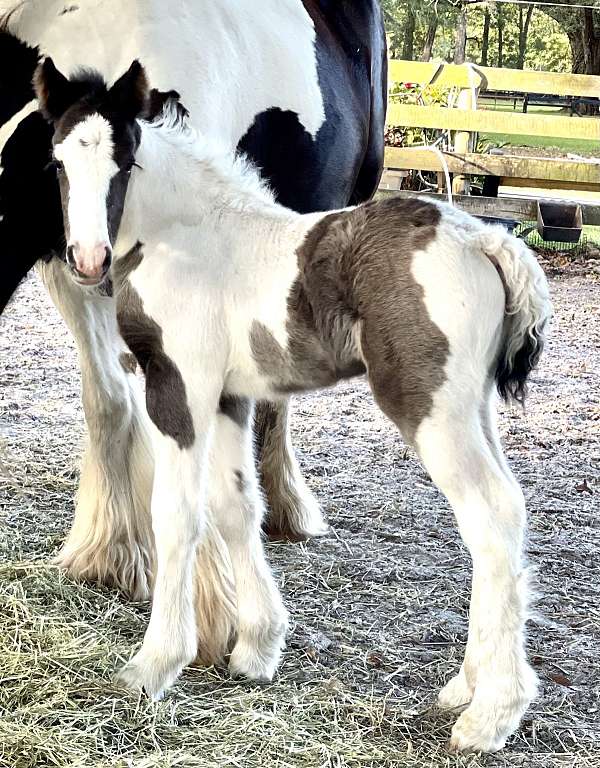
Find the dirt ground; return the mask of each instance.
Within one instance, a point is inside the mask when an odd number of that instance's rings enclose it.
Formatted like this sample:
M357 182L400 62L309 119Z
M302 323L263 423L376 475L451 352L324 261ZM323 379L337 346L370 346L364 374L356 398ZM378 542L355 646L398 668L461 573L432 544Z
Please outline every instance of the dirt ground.
M536 571L538 597L527 648L541 679L541 694L505 750L496 756L454 756L445 751L453 716L437 712L433 702L441 685L458 670L466 638L470 573L468 556L460 541L448 507L410 451L373 404L364 381L295 400L294 439L306 475L334 528L331 536L304 544L269 544L268 550L293 620L280 672L273 684L261 687L231 681L223 670L189 669L163 702L153 705L113 684L112 672L141 640L149 607L131 604L107 589L75 583L48 564L70 525L83 426L77 362L72 340L36 278L30 278L0 322L0 424L2 428L0 507L0 764L1 768L204 767L239 766L245 768L507 766L555 767L600 765L600 279L596 273L551 268L556 320L545 361L534 377L527 411L502 408L501 429L509 459L525 491L530 515L529 557Z

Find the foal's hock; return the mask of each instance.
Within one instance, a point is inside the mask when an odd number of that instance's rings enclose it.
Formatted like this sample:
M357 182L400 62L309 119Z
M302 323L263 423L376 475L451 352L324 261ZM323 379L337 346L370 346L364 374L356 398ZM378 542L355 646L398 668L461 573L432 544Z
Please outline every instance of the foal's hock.
M299 215L277 204L253 167L214 146L189 128L175 104L168 102L156 122L142 121L149 87L137 61L113 89L95 90L93 99L81 97L82 78L75 89L46 65L37 75L42 104L55 127L54 155L59 165L67 228L91 257L103 255L97 245L110 244L115 259L111 274L117 297L119 331L146 375L147 408L153 425L157 461L152 506L158 565L151 620L141 649L121 672L121 679L158 699L196 654L197 639L192 597L194 553L206 534L208 492L212 517L227 547L234 575L238 621L229 661L231 673L270 681L279 662L286 629L286 612L263 552L259 528L264 508L257 487L251 435L253 401L334 384L338 380L365 372L377 403L401 431L452 506L474 566L469 638L462 667L438 696L441 707L467 706L452 730L452 745L459 749L498 750L514 730L536 691L536 679L523 650L528 595L522 555L525 514L523 495L504 458L496 427L495 392L523 401L527 379L542 350L544 327L551 313L546 280L532 253L518 239L442 204L391 199L329 214ZM176 175L178 186L163 195L159 182L165 162ZM71 270L80 281L84 257Z

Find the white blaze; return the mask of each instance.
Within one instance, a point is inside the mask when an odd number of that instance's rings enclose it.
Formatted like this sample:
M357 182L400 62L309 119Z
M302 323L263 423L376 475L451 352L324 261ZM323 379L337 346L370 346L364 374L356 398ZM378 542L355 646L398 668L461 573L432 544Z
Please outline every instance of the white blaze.
M74 247L76 266L84 275L95 276L100 271L105 255L105 247L110 245L108 226L107 199L111 180L119 170L113 158L114 145L112 128L109 122L97 113L86 118L73 129L64 140L54 148L54 157L62 163L69 183L68 218L69 245Z

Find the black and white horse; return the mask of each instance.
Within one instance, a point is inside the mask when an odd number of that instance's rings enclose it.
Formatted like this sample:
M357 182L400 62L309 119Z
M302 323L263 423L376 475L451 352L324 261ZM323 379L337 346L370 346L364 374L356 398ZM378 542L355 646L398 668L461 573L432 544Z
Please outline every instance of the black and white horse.
M39 100L54 129L53 150L60 181L72 282L98 285L110 274L116 296L119 331L145 373L156 460L152 505L158 564L151 618L141 649L120 674L126 683L159 698L197 652L193 597L194 552L205 536L207 502L232 559L239 621L230 659L231 672L270 681L279 662L287 616L263 553L260 532L262 508L251 447L252 401L331 385L340 379L366 373L377 403L416 450L431 476L452 505L474 566L469 638L462 670L443 688L438 701L447 708L468 704L453 728L452 745L459 749L499 750L517 726L537 687L524 650L527 593L522 551L526 511L521 491L505 460L496 429L495 392L523 401L527 377L539 358L551 308L545 274L523 242L446 205L394 199L328 213L299 214L279 204L252 165L189 126L179 106L170 99L154 123L140 120L149 110L147 74L137 61L109 90L102 77L86 70L69 82L47 59L35 75ZM177 183L157 197L167 167Z
M2 173L0 177L0 310L36 261L49 292L76 339L81 358L83 403L89 435L84 456L74 524L58 559L73 575L113 583L139 599L148 596L153 570L153 547L149 510L152 464L145 407L116 326L114 301L99 291L90 291L67 280L64 262L50 255L64 253L62 216L56 178L47 166L52 132L37 110L30 80L41 54L50 54L66 72L85 60L110 80L136 56L143 59L156 87L180 92L194 123L232 149L239 147L257 164L283 204L302 212L329 209L368 199L376 188L382 167L386 90L385 38L378 0L357 0L332 3L327 0L260 0L260 13L254 0L173 1L143 0L66 3L62 0L0 0L0 13L14 10L0 31L0 138ZM317 504L301 476L290 442L285 402L275 407L263 406L258 415L262 440L262 474L271 510L269 524L274 530L300 536L319 534L326 529ZM204 569L215 563L215 574L204 583L213 584L226 553L217 533L199 557ZM177 182L167 164L160 184L154 190L158 200Z

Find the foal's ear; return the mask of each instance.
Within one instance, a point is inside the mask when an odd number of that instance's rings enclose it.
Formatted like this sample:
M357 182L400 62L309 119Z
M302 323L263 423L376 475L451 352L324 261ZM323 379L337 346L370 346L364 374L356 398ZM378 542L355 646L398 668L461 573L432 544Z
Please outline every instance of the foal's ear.
M35 93L38 99L41 112L47 120L54 121L60 119L67 109L75 103L80 96L79 89L64 76L56 67L52 59L48 57L38 66L34 74L33 82Z
M138 60L135 60L127 72L118 79L111 88L108 95L113 109L127 119L132 120L144 115L149 104L150 92L148 80L145 69Z

